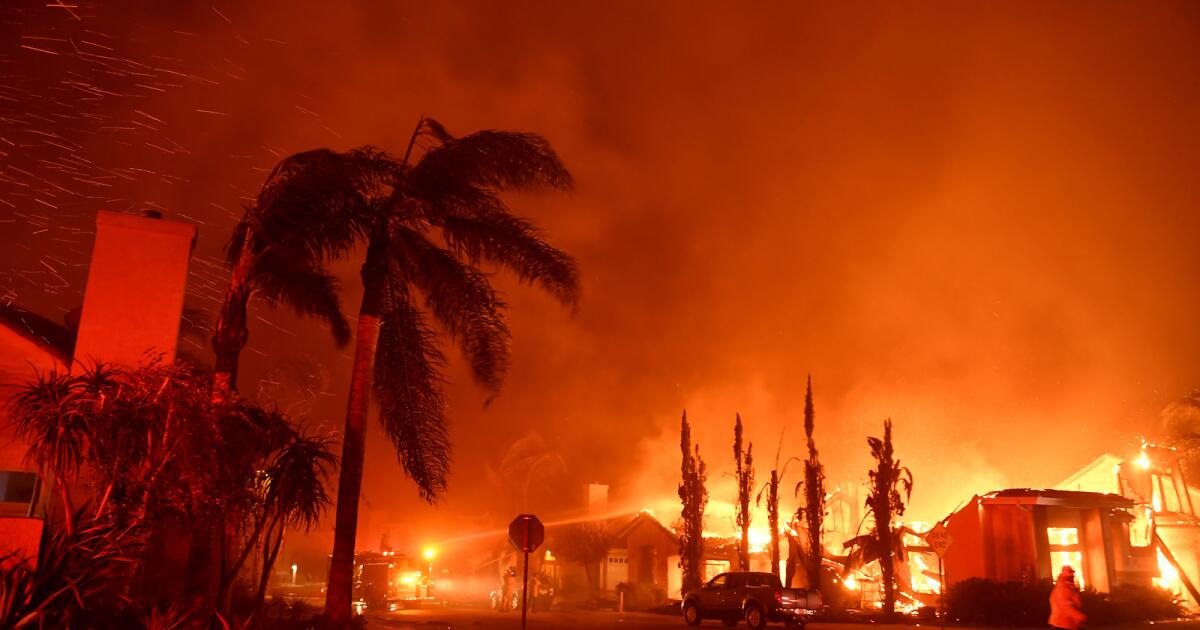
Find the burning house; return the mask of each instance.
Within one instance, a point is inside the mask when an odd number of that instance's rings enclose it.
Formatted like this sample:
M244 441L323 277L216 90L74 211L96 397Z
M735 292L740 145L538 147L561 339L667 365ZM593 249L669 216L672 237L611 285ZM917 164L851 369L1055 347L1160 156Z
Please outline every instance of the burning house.
M1111 454L1102 455L1059 484L1060 488L1114 493L1131 500L1130 540L1135 549L1142 550L1143 570L1151 574L1153 583L1174 592L1193 609L1200 608L1200 519L1194 506L1200 502L1200 490L1188 483L1177 455L1173 449L1146 444L1135 459L1123 459Z
M1130 583L1148 585L1155 575L1154 552L1149 546L1133 544L1140 539L1131 536L1134 501L1115 494L1062 490L1006 489L977 496L945 520L946 529L954 541L944 557L944 574L947 587L968 578L984 578L997 581L1028 582L1053 579L1064 565L1074 566L1081 584L1108 592L1115 584Z
M650 513L642 511L612 533L610 548L601 571L601 586L607 596L616 597L618 588L638 584L650 585L653 590L662 594L660 600L678 599L682 581L679 565L679 538Z

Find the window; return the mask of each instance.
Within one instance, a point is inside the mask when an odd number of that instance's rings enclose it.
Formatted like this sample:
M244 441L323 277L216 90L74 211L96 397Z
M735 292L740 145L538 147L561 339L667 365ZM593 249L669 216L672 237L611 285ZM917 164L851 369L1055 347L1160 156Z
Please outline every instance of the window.
M764 575L757 574L753 574L748 577L747 587L769 587L770 585L768 577Z
M1047 532L1052 570L1052 574L1056 580L1063 566L1070 566L1076 571L1076 579L1080 588L1084 587L1082 550L1079 541L1078 528L1063 528L1049 527Z
M709 580L718 575L726 572L730 570L730 562L726 560L706 560L704 567L704 579Z
M18 471L0 471L0 511L7 514L18 514L25 515L34 501L37 487L37 473Z
M724 588L726 583L727 575L721 574L712 579L709 583L710 588Z
M22 503L29 504L33 499L36 483L36 474L31 472L9 471L0 471L0 501L5 502Z

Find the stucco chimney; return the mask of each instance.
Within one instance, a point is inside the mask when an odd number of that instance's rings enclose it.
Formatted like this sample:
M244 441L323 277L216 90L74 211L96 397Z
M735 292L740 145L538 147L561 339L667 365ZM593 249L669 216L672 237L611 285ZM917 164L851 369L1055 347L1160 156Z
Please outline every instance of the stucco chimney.
M191 225L155 218L100 211L97 217L97 229L74 353L74 362L88 364L96 360L131 366L140 364L150 355L161 354L165 361L174 361L180 327L188 265L197 230Z

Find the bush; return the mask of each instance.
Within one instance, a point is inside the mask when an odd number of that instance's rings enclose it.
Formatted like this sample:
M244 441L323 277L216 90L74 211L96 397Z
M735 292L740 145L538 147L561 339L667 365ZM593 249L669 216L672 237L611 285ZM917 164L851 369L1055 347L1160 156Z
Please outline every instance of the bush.
M626 610L646 610L662 603L666 599L664 590L649 582L638 582L633 584L624 584L618 585L618 589L624 592L625 600L624 605Z
M972 578L952 585L946 595L946 609L948 617L959 622L974 625L1007 626L1044 626L1049 616L1049 598L1053 585L1049 580L1026 584L1015 582L1000 582L978 578ZM1098 593L1090 589L1082 592L1083 610L1088 617L1088 625L1107 625L1143 622L1177 618L1183 614L1180 603L1170 592L1155 588L1120 584L1109 593Z
M947 591L945 605L948 617L960 622L975 625L1020 626L1044 626L1049 616L1049 596L1053 585L1048 580L1027 585L1016 582L1000 582L978 578L971 578L955 584Z
M1109 625L1144 622L1180 618L1183 614L1182 604L1173 593L1159 588L1131 585L1119 585L1107 593L1098 593L1089 589L1083 593L1083 609L1090 625Z

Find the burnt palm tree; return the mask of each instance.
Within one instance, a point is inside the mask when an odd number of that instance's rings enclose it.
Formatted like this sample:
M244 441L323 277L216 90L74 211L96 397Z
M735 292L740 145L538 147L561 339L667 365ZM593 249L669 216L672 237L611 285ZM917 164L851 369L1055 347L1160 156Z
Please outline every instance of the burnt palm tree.
M564 304L573 307L578 295L578 274L572 258L546 243L537 226L512 214L498 194L506 190L569 190L573 182L567 170L544 138L529 133L484 130L461 138L450 135L436 120L421 120L401 160L367 148L340 154L321 150L287 158L276 171L289 175L277 178L270 212L255 217L262 235L289 234L301 217L313 217L314 241L300 241L298 257L319 267L321 262L365 243L365 257L360 273L364 291L358 315L355 348L339 478L334 545L325 612L331 622L348 621L352 595L351 583L368 411L373 391L382 427L395 446L400 462L425 500L433 502L445 492L449 458L442 370L446 360L433 325L460 348L475 381L492 396L499 391L509 364L510 333L504 318L505 304L479 265L494 264L512 271L523 282L536 285ZM308 191L319 191L320 207L313 208ZM269 237L282 251L292 244Z

